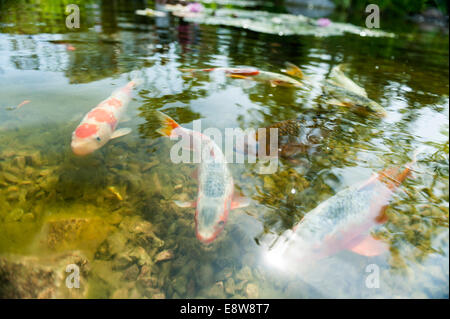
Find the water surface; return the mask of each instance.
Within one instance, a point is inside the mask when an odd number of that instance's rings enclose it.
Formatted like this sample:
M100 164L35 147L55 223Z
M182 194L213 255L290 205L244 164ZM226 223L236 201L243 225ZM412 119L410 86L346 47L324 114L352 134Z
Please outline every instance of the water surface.
M370 38L353 35L318 38L310 36L276 36L226 27L189 24L172 17L156 19L134 15L134 10L146 8L145 2L105 1L87 1L80 5L82 14L81 28L73 32L66 29L63 2L37 5L35 1L2 3L0 15L0 253L18 260L24 256L48 257L73 250L86 257L90 265L84 298L199 298L203 297L322 298L448 298L449 277L448 258L448 126L449 113L448 34L424 32L412 24L381 24L385 29L396 33L396 38ZM276 174L258 175L254 164L229 164L237 188L252 201L249 207L231 212L225 230L211 246L205 247L195 237L193 209L178 208L172 200L196 198L197 185L192 176L195 164L171 164L168 155L173 142L155 134L154 110L161 110L188 128L195 119L202 119L202 128L257 128L293 118L321 128L319 149L282 160ZM346 187L368 179L372 173L411 162L413 151L425 146L412 178L406 180L394 195L387 212L389 220L374 231L391 245L388 254L370 258L344 251L323 260L313 267L290 265L294 272L281 274L265 262L263 245L294 225L313 208ZM128 111L128 120L119 126L133 129L130 135L111 141L98 151L84 158L75 157L70 150L71 134L86 112L130 80L133 69L139 71L145 82L136 90ZM321 85L333 67L341 63L348 64L348 75L367 90L368 96L382 105L389 114L384 120L325 104ZM179 68L195 68L251 66L278 73L286 61L299 65L308 78L309 84L299 89L267 86L214 74L196 78L183 76ZM380 272L380 288L371 289L366 286L367 266L376 264ZM169 260L157 261L161 252L170 254ZM9 110L25 100L32 101L17 110ZM113 186L124 200L111 192Z

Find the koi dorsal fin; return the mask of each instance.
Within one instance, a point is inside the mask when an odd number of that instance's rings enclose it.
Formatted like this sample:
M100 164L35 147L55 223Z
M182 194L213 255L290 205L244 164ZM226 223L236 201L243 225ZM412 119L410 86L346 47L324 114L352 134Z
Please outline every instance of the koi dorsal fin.
M248 198L240 196L235 196L237 195L233 196L233 197L230 209L232 210L234 209L246 207L248 206L250 202Z
M394 190L395 189L402 184L402 183L411 173L411 169L410 167L406 167L403 171L399 173L399 169L397 168L393 168L385 170L379 173L378 179L386 185L390 190Z

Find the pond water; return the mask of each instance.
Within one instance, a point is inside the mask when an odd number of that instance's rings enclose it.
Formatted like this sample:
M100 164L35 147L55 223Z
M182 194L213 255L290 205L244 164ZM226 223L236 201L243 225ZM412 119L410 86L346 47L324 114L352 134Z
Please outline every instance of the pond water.
M73 32L65 27L65 2L7 1L0 3L0 252L6 262L0 265L20 264L26 272L30 263L44 267L56 267L58 256L77 255L86 262L81 292L71 295L64 292L56 296L90 298L430 298L448 298L449 281L448 214L449 189L448 178L449 113L448 34L421 31L413 24L380 21L383 29L395 33L395 37L366 37L353 34L326 37L273 35L224 26L212 26L186 23L175 17L153 18L135 15L134 11L149 5L144 1L86 1L81 3L81 27ZM194 208L178 208L173 200L194 200L197 195L197 181L191 176L197 164L172 164L169 154L174 142L156 133L155 109L164 112L189 129L195 120L202 119L202 128L257 128L292 119L313 128L318 146L288 158L281 158L276 172L268 175L257 174L256 163L229 164L236 188L251 201L249 206L231 211L224 230L212 244L204 245L195 237ZM343 250L311 265L290 263L288 272L279 272L266 260L267 244L295 225L314 208L346 187L365 181L374 173L393 167L403 167L419 148L420 152L412 175L397 188L386 211L388 221L371 230L389 245L389 252L369 258ZM118 126L132 128L132 133L110 141L100 149L85 157L75 157L70 147L72 133L87 112L131 79L136 69L144 81L134 92L124 122ZM385 108L388 116L380 118L325 103L322 85L333 67L345 62L347 75L366 90L369 97ZM180 72L179 68L251 67L278 73L287 61L299 66L307 77L302 88L281 87L227 77L219 72L192 77ZM11 295L21 297L54 296L41 294L46 285L27 282L27 294ZM8 289L16 289L20 283L0 284L0 296L11 296ZM368 276L378 274L378 286L367 284ZM361 17L352 22L362 27L366 17ZM266 6L267 10L280 10L279 6ZM31 102L17 107L25 99Z

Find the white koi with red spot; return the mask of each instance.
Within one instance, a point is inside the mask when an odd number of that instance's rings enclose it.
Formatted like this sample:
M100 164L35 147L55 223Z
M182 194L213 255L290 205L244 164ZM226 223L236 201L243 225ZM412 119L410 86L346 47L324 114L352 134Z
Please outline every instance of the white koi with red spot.
M292 87L301 87L303 84L297 80L291 77L289 77L294 76L300 79L304 78L303 72L296 66L290 63L286 62L286 69L284 72L290 76L285 75L283 74L265 71L254 68L231 68L223 67L215 68L193 69L180 69L181 72L188 72L193 75L202 73L207 72L224 72L227 77L239 79L245 79L259 82L268 83L273 87L279 86Z
M210 137L198 132L182 127L167 115L159 112L159 116L163 126L157 131L164 136L173 137L182 137L186 142L183 147L188 148L195 152L202 152L201 161L198 171L198 192L197 199L192 202L186 202L174 201L178 206L187 208L189 207L196 208L195 217L196 236L203 244L208 244L214 241L224 228L230 211L240 207L244 207L248 205L248 201L241 197L235 196L233 179L226 162L225 156L220 148Z
M125 135L131 132L131 129L127 128L116 130L117 125L124 113L131 99L131 90L138 85L137 81L133 80L123 87L113 92L110 97L100 103L88 113L84 117L77 128L72 134L72 138L71 147L74 154L81 156L89 154L100 148L104 145L111 139Z

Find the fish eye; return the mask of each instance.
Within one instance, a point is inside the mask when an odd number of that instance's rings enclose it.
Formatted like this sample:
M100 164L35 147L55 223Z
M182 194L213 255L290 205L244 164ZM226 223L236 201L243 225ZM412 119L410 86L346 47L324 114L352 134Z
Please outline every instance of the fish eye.
M101 141L101 139L98 135L96 138L97 141Z
M221 220L218 222L218 226L223 227L225 223L223 220Z

